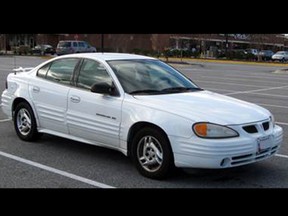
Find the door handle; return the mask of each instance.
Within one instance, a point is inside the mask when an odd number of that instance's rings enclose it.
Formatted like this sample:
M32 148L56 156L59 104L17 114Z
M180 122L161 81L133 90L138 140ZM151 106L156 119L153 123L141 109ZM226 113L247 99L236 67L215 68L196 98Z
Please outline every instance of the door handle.
M36 86L32 86L34 87L32 89L34 93L39 93L40 92L40 88Z
M71 96L70 98L71 102L75 103L79 103L81 101L80 98L81 97L75 96Z

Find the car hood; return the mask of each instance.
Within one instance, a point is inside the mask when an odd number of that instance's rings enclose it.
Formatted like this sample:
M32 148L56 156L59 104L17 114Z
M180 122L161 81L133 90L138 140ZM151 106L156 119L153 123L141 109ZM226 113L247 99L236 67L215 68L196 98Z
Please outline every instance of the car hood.
M254 104L243 101L230 97L207 91L200 91L198 92L192 92L173 94L141 96L135 96L133 97L139 101L141 105L150 107L156 109L174 114L196 122L210 122L225 125L229 125L244 124L263 120L269 118L270 112L264 108Z

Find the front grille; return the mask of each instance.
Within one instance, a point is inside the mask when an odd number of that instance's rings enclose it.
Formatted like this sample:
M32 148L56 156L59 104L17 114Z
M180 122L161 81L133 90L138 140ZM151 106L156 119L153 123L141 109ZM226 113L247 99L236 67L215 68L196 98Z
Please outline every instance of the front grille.
M244 126L243 129L248 133L257 133L258 132L256 127L254 125L250 125L248 126Z
M269 122L264 122L263 124L262 122L263 128L266 132L269 128Z

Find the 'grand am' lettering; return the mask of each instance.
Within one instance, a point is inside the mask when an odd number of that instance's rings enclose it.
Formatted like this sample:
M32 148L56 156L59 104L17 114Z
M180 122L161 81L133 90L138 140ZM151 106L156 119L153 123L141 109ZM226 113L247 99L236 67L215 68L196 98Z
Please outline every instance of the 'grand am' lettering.
M96 113L97 116L99 116L112 119L115 120L116 120L116 117L109 116L102 114Z

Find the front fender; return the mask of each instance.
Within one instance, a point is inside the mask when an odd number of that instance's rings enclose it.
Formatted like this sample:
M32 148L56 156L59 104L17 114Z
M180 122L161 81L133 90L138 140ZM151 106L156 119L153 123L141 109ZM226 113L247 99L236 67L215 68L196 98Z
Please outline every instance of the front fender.
M166 133L168 137L173 136L187 138L193 137L192 126L194 122L188 119L186 119L178 115L153 108L153 109L149 107L137 104L138 103L132 103L128 100L124 100L122 108L122 119L120 133L120 139L124 141L128 141L128 136L129 130L135 123L140 122L147 122L155 125L159 127Z

